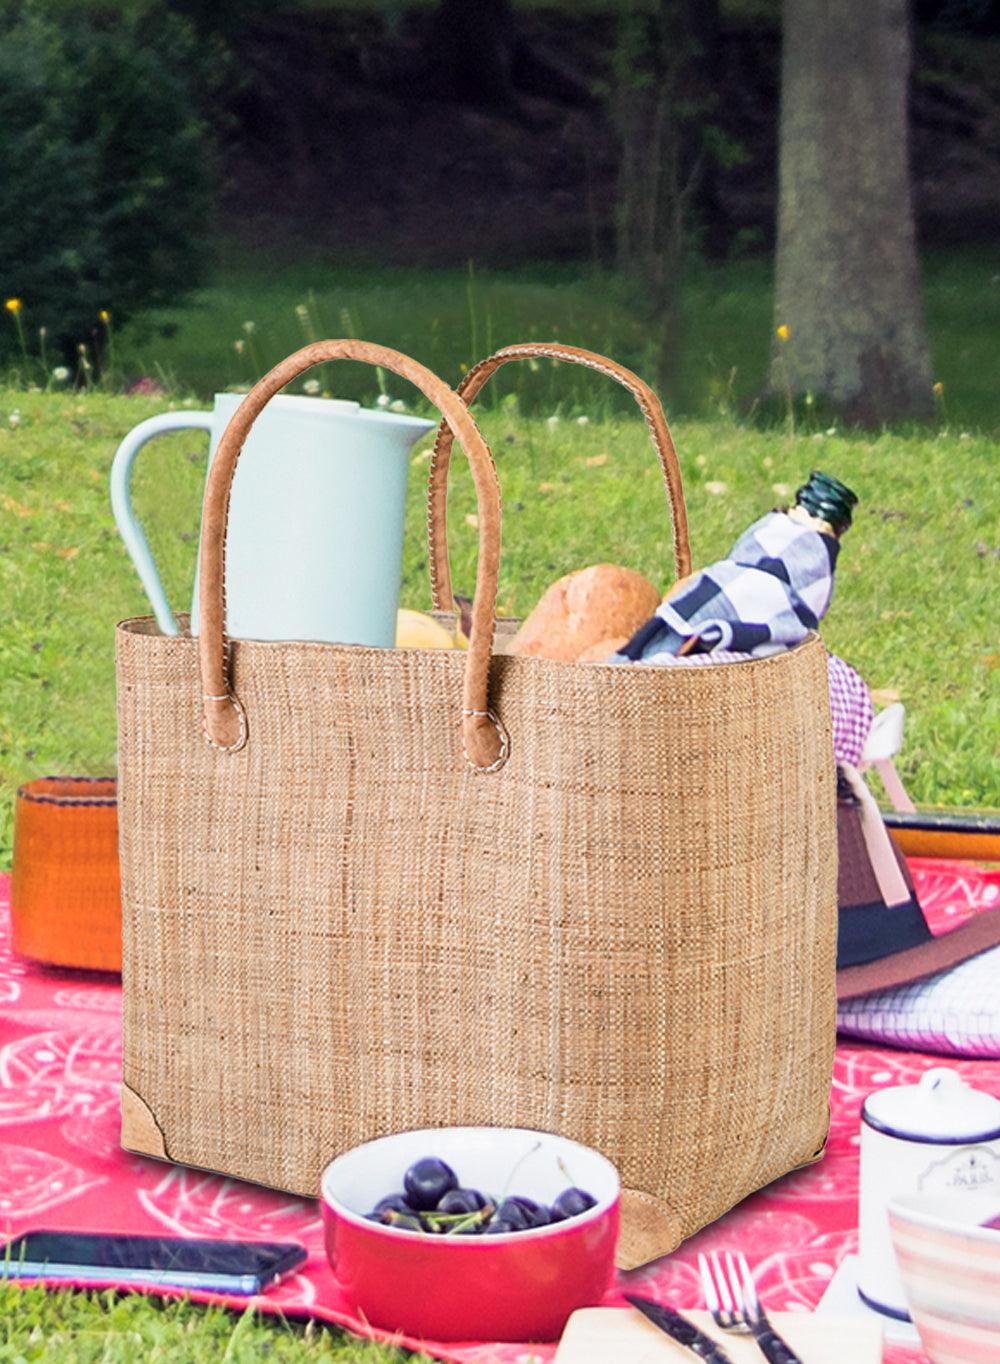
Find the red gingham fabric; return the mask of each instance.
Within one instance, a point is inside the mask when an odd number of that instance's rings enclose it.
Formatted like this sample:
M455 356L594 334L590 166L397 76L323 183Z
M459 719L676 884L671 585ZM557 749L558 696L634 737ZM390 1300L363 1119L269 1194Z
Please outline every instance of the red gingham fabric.
M874 705L868 686L854 668L835 655L827 654L835 759L858 768L864 746L875 715Z

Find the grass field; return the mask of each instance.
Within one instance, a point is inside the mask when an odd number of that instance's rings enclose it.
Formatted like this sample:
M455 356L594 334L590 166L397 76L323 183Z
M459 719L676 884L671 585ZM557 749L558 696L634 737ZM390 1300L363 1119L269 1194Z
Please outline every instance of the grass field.
M425 1358L396 1348L368 1343L334 1329L261 1317L253 1312L237 1314L218 1308L206 1308L181 1300L159 1300L143 1296L102 1293L55 1292L38 1287L20 1288L0 1282L0 1364L306 1364L402 1364L406 1359L416 1364Z
M902 771L917 800L960 805L995 804L1000 792L1000 652L994 628L1000 578L1000 492L993 439L947 426L915 433L760 430L731 420L675 421L696 565L721 557L746 523L789 496L814 466L836 475L857 491L861 506L843 547L834 599L823 630L829 647L854 664L882 699L899 696L909 711ZM133 424L168 404L141 396L8 393L0 395L0 461L4 470L0 570L4 609L0 624L0 778L4 798L0 866L10 865L12 800L17 785L35 775L113 771L116 751L112 631L116 620L148 608L112 521L107 492L109 467L119 440ZM665 589L671 579L667 506L642 423L629 415L524 417L511 395L480 414L497 459L506 507L499 604L502 614L524 615L557 576L588 563L612 561L636 567ZM186 610L192 593L205 438L193 433L161 438L146 448L137 464L134 495L173 605ZM429 606L423 522L427 442L412 456L402 603ZM453 475L450 548L456 590L472 591L476 548L470 481L461 461Z
M249 381L313 337L354 335L406 351L454 383L466 368L498 346L521 341L558 339L608 354L648 378L654 371L654 356L619 281L613 275L584 267L544 266L512 272L480 272L473 261L465 270L411 271L365 268L314 258L277 267L236 249L223 253L213 286L197 295L190 307L158 319L171 335L129 330L116 340L115 362L126 378L147 374L202 397ZM691 265L684 291L679 370L672 392L661 394L675 416L751 415L766 376L773 327L772 266L756 257L715 266ZM935 382L942 385L939 418L962 429L1000 435L1000 412L994 363L1000 316L1000 258L983 247L929 256L923 264L923 293ZM592 375L509 368L496 382L497 395L516 390L524 413L626 411L630 400L616 395ZM341 370L332 383L339 397L370 398L376 390L370 374Z
M741 529L764 510L787 499L813 467L834 474L856 490L861 504L843 546L833 603L823 629L828 646L857 667L883 702L899 697L908 709L902 776L917 801L964 806L1000 804L1000 651L996 623L1000 573L999 407L995 387L995 339L1000 321L1000 282L988 253L967 252L926 262L925 299L940 395L935 421L921 428L849 433L807 408L768 426L751 409L764 372L772 326L769 270L753 260L692 274L685 296L685 370L669 411L682 466L696 566L723 555ZM452 381L493 346L534 337L594 347L648 374L649 356L612 279L543 270L507 275L360 273L310 262L276 274L234 257L168 337L115 336L115 378L159 377L164 393L126 396L117 382L86 392L8 384L0 394L0 869L10 867L13 797L19 783L42 773L113 773L115 760L114 623L148 608L113 523L108 498L108 472L119 440L137 421L171 406L198 406L212 390L245 384L312 335L355 334L408 351ZM603 559L631 565L665 588L671 577L666 502L643 426L624 399L576 369L544 363L512 367L480 401L480 419L497 459L505 510L500 606L504 614L524 614L559 574ZM401 1353L328 1332L174 1305L0 1287L0 1361L160 1361L169 1364L276 1359L388 1364ZM193 434L163 438L140 455L134 492L172 603L181 610L190 602L205 455L203 438ZM417 608L429 605L423 515L429 441L412 458L402 601ZM477 545L470 482L460 458L453 467L450 548L456 590L471 590ZM342 364L322 378L330 391L371 402L380 390L375 371ZM413 402L413 393L389 379L390 396Z

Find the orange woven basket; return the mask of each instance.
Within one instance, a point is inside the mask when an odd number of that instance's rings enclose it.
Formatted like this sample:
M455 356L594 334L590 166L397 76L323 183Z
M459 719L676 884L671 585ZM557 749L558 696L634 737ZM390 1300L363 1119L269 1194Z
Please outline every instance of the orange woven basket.
M11 892L13 950L19 955L54 965L117 972L122 971L121 898L118 846L117 784L115 778L47 777L30 781L18 790L15 812L13 869Z

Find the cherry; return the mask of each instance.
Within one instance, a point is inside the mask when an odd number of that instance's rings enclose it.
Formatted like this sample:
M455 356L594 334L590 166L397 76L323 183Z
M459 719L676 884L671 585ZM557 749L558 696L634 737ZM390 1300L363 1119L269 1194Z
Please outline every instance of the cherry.
M553 1202L550 1209L552 1221L560 1221L581 1214L595 1205L596 1199L585 1191L576 1187L571 1187L562 1191Z
M411 1165L404 1176L404 1189L411 1207L419 1211L435 1209L444 1194L458 1187L458 1179L453 1170L441 1159L434 1157L425 1157Z
M480 1210L486 1206L487 1200L478 1190L459 1187L447 1190L438 1203L436 1210L441 1213L449 1214L472 1213Z

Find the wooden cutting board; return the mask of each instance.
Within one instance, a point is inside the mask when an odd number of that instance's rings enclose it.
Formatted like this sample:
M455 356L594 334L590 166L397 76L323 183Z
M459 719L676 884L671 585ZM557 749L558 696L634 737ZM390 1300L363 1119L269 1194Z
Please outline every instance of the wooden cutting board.
M632 1308L595 1308L579 1310L569 1318L552 1364L694 1364L697 1356L661 1332ZM772 1325L806 1364L880 1364L882 1357L882 1328L880 1322L825 1315L770 1313ZM764 1358L752 1337L723 1333L705 1311L685 1311L685 1316L722 1345L733 1364L764 1364Z

